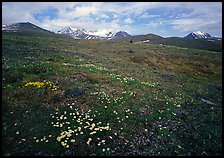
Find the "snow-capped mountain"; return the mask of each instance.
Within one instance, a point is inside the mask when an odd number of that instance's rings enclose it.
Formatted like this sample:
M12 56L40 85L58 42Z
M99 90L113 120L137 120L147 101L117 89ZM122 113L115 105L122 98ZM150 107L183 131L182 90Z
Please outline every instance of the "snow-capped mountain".
M199 39L203 38L208 39L206 38L211 38L211 35L207 33L200 31L196 31L198 32L193 32L189 33L186 37L185 35L185 38L194 39Z
M57 33L60 34L72 34L75 30L70 27L66 27L63 29L58 31ZM76 30L77 30L77 29L76 28Z
M102 39L107 40L120 37L125 37L132 36L130 35L126 32L122 31L120 31L115 34L110 31L109 31L105 29L101 29L97 31L88 31L83 29L79 29L68 27L65 28L56 32L57 34L61 34L70 36L76 39Z

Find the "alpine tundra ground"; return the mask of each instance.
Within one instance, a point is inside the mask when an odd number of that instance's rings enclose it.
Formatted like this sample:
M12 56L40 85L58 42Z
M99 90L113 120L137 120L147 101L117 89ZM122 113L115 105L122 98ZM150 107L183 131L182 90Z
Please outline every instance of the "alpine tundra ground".
M158 44L137 44L126 42L115 42L92 40L77 40L65 37L36 34L10 33L3 33L2 40L2 155L100 155L172 155L222 155L222 53L209 51L168 46L162 46Z

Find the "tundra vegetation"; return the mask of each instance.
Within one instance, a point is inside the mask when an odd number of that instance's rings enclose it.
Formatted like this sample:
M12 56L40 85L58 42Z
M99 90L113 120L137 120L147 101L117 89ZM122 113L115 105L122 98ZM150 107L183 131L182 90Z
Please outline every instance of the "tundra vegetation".
M106 156L131 155L150 155L191 156L208 155L213 156L222 155L222 53L218 52L169 46L161 46L157 44L152 44L108 41L90 40L80 40L54 35L15 33L3 33L2 40L2 155L70 155L74 156L89 155Z

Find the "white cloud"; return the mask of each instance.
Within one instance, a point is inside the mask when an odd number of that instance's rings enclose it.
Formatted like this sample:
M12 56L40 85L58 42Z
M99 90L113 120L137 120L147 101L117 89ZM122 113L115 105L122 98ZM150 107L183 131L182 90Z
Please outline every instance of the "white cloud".
M153 28L157 27L163 23L161 22L156 22L152 21L147 24L145 25L148 27Z
M115 19L119 16L117 14L113 14L113 18Z
M107 16L109 15L103 14L99 17L107 19L111 17Z
M128 18L124 20L125 23L130 24L134 22L135 21L130 18Z
M179 19L170 21L171 26L172 24L173 29L179 32L186 33L187 33L200 30L211 33L211 32L215 32L213 30L217 29L222 29L221 28L222 25L220 20L215 20L205 21L204 19L200 19L194 18L196 19ZM220 28L219 27L217 28L217 26L220 26Z
M178 33L189 32L189 31L198 29L220 35L222 32L222 3L212 2L161 2L119 2L114 3L106 2L85 2L87 3L79 2L2 2L2 23L7 24L24 21L28 21L45 28L52 30L58 30L63 27L70 26L93 30L94 29L101 29L105 27L105 29L113 28L113 30L124 29L129 29L121 23L129 24L133 23L134 29L130 28L131 32L137 31L140 24L136 23L135 17L144 19L149 18L154 18L158 17L157 22L153 21L149 22L146 26L153 28L156 28L162 24L170 25L173 29ZM46 16L40 21L34 18L34 15L39 13L43 14L48 8L53 8L58 10L57 15L54 19L50 19ZM168 14L164 18L162 13L158 16L150 10L158 8L165 8L169 10ZM188 12L173 14L178 9L188 10ZM125 17L132 17L121 21ZM168 28L167 32L169 32Z
M143 14L138 17L141 18L146 19L149 18L160 17L160 15L150 15L147 13L143 13Z

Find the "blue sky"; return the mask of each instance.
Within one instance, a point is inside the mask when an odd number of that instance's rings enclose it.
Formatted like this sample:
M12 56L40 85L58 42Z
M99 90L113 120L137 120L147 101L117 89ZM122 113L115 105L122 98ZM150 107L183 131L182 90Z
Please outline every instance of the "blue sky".
M125 31L132 35L153 33L165 37L172 37L170 36L182 37L191 32L200 30L201 31L207 32L213 36L222 37L222 2L4 2L2 5L2 20L3 24L8 24L20 22L29 22L52 31L57 31L65 27L69 26L73 28L85 29L91 31L102 29L109 31L115 32L120 30Z

